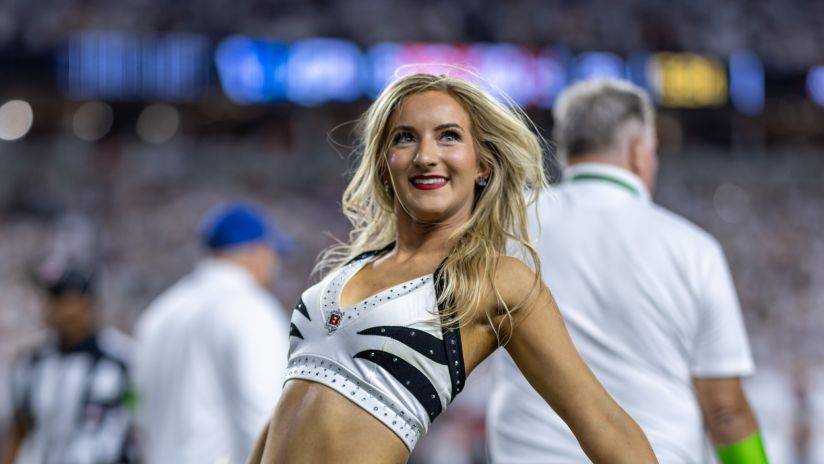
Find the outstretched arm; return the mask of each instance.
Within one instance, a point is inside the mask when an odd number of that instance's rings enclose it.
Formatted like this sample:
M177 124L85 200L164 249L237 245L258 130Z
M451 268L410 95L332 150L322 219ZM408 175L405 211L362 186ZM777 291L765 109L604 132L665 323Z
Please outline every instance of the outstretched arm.
M512 258L502 258L496 276L496 286L508 307L520 306L513 314L513 327L506 349L532 386L568 425L589 458L597 463L648 463L657 462L649 443L638 425L609 395L586 365L573 345L549 290L538 280L539 287L526 298L536 281L534 273L521 262Z

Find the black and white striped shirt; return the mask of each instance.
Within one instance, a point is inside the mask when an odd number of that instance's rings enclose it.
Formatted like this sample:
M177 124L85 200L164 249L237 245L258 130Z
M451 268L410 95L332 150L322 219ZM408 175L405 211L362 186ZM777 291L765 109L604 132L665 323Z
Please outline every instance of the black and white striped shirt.
M80 345L62 350L57 343L52 342L38 349L18 363L12 376L12 390L16 420L21 422L28 431L17 457L18 464L95 464L132 462L131 436L132 414L127 405L131 391L128 377L129 339L112 329L103 329Z

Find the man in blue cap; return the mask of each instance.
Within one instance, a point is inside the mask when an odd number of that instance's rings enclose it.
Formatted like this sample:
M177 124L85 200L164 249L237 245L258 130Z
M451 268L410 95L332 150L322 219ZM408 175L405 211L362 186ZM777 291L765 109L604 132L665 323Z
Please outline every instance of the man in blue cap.
M135 382L139 394L138 423L141 429L146 461L150 463L228 463L245 462L257 436L271 414L280 393L288 349L288 322L285 311L267 290L274 277L279 257L291 253L292 243L271 225L254 205L242 202L220 206L208 214L202 226L202 241L209 254L193 271L157 298L138 321L136 333Z

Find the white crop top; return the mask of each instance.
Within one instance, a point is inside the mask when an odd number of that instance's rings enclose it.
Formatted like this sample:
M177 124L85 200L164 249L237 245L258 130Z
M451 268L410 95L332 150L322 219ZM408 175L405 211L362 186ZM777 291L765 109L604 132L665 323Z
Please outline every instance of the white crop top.
M437 295L443 287L439 268L435 273L408 281L382 291L347 308L339 308L340 291L354 274L378 255L391 248L391 244L382 250L363 253L304 292L291 317L289 359L285 380L301 379L320 383L337 391L382 422L401 438L411 452L420 437L425 434L434 418L440 414L463 388L465 377L460 332L457 327L441 328Z

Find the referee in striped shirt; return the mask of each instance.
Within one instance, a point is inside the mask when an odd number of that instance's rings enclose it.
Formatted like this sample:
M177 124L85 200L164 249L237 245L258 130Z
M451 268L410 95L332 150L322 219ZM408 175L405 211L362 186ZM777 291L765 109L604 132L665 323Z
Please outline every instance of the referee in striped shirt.
M16 364L11 380L14 409L14 419L2 458L2 464L80 464L127 463L134 462L131 440L132 415L128 406L130 395L128 375L128 338L112 329L99 326L91 274L78 268L69 268L52 274L40 273L36 278L46 292L45 321L52 330L53 337Z

